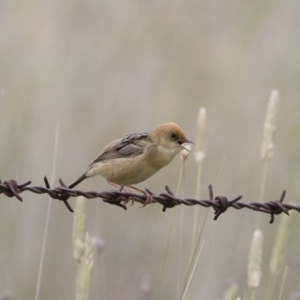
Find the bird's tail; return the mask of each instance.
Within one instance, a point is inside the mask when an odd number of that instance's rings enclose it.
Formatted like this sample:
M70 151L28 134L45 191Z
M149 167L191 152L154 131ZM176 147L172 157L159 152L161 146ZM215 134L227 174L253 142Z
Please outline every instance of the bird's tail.
M88 177L85 172L83 175L79 177L76 181L71 184L68 188L72 188L76 186L81 182L87 178Z

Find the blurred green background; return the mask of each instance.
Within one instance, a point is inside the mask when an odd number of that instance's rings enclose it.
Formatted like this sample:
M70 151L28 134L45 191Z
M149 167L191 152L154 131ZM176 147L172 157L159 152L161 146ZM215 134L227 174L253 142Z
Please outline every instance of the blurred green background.
M43 185L43 175L51 177L56 123L60 119L55 186L61 177L69 184L85 171L86 167L109 141L129 133L147 131L161 123L173 121L181 125L190 140L196 136L199 107L205 106L208 114L207 151L201 186L201 199L208 199L207 185L211 183L215 188L215 195L220 194L233 198L242 194L244 201L258 201L262 169L260 150L265 111L271 90L278 89L280 96L274 156L270 162L264 201L274 200L279 197L283 189L287 189L286 202L299 203L300 70L299 50L300 44L300 1L168 1L92 1L35 1L2 0L0 4L0 174L1 180L15 179L21 183L31 179L35 185ZM90 299L153 299L157 291L172 211L162 212L160 205L149 205L142 210L137 203L125 210L94 199L88 201L87 220L89 234L105 239L105 249L95 257L91 286ZM48 200L47 196L23 193L24 203L0 195L0 295L9 292L14 299L34 299ZM239 284L239 295L243 298L247 287L247 269L249 248L257 214L248 210L230 210L214 222L211 209L205 229L206 243L190 288L190 299L221 299L232 282ZM73 215L57 200L52 205L40 299L74 299L76 268L72 255L72 229ZM176 212L160 299L178 299L186 274L191 242L192 222L195 207L178 207ZM295 213L284 262L289 268L285 292L285 300L299 290L300 269L298 229L300 225L300 216ZM263 299L268 281L268 264L280 216L270 225L268 215L262 215L261 222L264 238L262 283L257 293L257 299ZM140 185L159 194L167 183L175 192L181 163L178 156L170 165ZM187 161L184 188L186 198L195 196L197 167L192 154ZM103 191L112 189L103 178L97 177L80 184L79 189ZM150 278L150 290L147 294L141 286L145 278ZM200 208L200 221L204 216L207 209ZM184 227L179 227L181 216Z

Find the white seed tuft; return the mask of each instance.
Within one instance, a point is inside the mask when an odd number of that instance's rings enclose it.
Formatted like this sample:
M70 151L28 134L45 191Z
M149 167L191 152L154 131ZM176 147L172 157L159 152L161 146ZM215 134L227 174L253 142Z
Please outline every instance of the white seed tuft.
M265 118L264 128L263 139L261 149L261 156L264 160L268 160L272 157L274 148L274 137L276 129L275 122L276 117L277 113L277 108L279 100L279 95L278 91L274 90L273 90L270 95L266 113Z
M262 245L263 237L262 233L260 229L256 229L253 234L250 250L249 254L248 271L248 286L251 288L256 288L259 286L261 277L262 251Z
M199 163L200 163L204 160L206 152L206 133L207 121L207 117L206 108L202 107L201 107L199 111L199 114L197 124L198 125L197 129L197 134L195 142L195 160Z
M191 148L191 144L185 144L184 147L186 149L182 149L181 152L180 158L184 161L183 162L187 159L190 154Z

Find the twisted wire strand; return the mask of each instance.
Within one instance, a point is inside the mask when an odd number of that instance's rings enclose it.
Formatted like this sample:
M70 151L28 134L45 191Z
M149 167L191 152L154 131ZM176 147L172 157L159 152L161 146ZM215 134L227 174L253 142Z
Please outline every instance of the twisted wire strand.
M142 204L147 204L147 196L141 194L131 193L121 187L117 190L113 190L104 192L86 191L71 189L60 178L59 183L62 185L52 189L46 176L44 178L45 187L41 186L31 186L31 180L19 185L16 180L8 180L4 182L0 181L0 194L4 194L8 197L16 197L19 201L23 201L20 194L27 191L37 194L47 194L53 199L59 200L63 202L71 213L73 210L67 200L71 197L83 196L88 199L97 198L101 198L104 202L121 207L126 210L127 209L126 204L131 201L138 202ZM158 203L163 206L163 212L167 209L181 204L189 206L198 205L208 208L209 207L213 207L215 214L214 220L217 220L222 213L226 212L228 208L241 209L246 208L255 211L270 214L270 223L274 223L274 215L278 215L282 213L289 215L289 210L295 210L300 212L300 205L284 204L283 201L286 193L285 189L282 193L279 199L263 203L257 202L252 202L248 203L242 202L238 202L242 199L241 195L232 200L228 200L227 196L219 196L213 197L213 189L211 185L209 185L209 200L199 200L187 198L183 199L176 197L168 186L164 187L167 191L158 195L154 195L149 189L145 189L148 193L152 195L152 203Z

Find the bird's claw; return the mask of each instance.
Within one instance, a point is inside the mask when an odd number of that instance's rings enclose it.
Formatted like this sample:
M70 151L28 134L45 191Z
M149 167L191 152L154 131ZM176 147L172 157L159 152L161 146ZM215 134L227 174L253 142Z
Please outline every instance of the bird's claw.
M143 191L143 193L146 197L146 199L142 206L139 208L142 208L149 204L151 204L153 202L153 198L151 194L146 191Z

